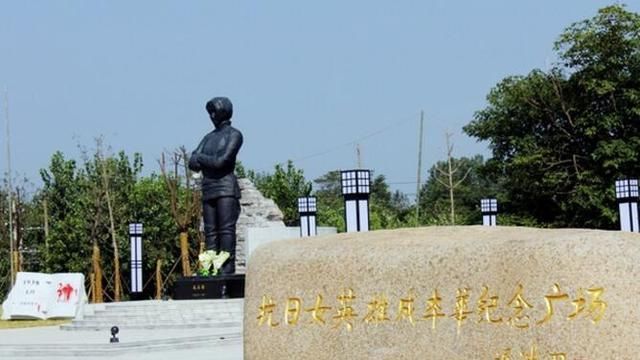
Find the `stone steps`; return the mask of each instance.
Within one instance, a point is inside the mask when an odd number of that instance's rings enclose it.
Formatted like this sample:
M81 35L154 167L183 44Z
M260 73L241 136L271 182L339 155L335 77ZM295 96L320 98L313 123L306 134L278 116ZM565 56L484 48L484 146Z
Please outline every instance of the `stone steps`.
M225 328L241 326L243 314L243 299L223 299L219 300L195 300L173 301L159 301L153 300L130 302L86 305L82 315L70 323L60 326L61 330L71 331L78 330L107 330L115 325L122 329L180 329L203 328Z
M31 330L32 336L18 335L11 341L9 333L5 333L5 341L0 341L0 359L34 358L34 360L54 358L67 359L119 358L123 354L127 359L149 353L156 354L160 360L164 352L178 350L195 349L197 354L198 348L213 349L217 347L230 348L242 346L243 299L225 299L220 300L148 301L143 301L85 305L80 315L69 324L56 327ZM110 343L110 328L115 325L119 327L119 343ZM13 330L16 334L25 330Z
M227 314L217 315L219 314L197 315L198 316L189 315L181 316L177 315L173 316L162 316L154 317L149 315L130 317L124 317L112 315L96 317L94 316L86 318L82 320L78 320L77 323L105 322L116 321L131 323L140 322L161 322L174 321L193 322L216 321L232 321L242 315L241 313L235 316Z
M137 341L125 343L119 343L89 344L84 343L72 344L41 344L25 346L21 345L0 345L0 359L28 358L32 357L59 358L65 358L111 357L131 353L155 352L187 349L201 347L211 347L242 343L242 330L237 328L231 331L214 335L196 335L187 337Z
M236 311L214 312L196 312L188 313L186 312L182 313L178 312L172 313L155 314L146 312L142 313L127 313L119 314L113 313L93 314L84 316L82 320L87 321L91 320L94 321L104 319L120 319L124 318L141 319L147 319L151 320L156 319L174 320L187 319L191 319L195 320L202 319L214 319L237 318L238 316L242 316L242 311Z
M135 318L163 318L167 319L180 318L191 318L196 319L204 317L211 317L216 318L241 316L243 311L235 311L215 312L209 311L211 312L202 312L182 313L178 312L172 313L165 313L157 315L145 312L137 313L126 313L122 314L108 313L87 315L83 317L83 320L87 320L91 319L94 320L104 318L121 318L127 316Z
M242 301L238 299L206 299L202 300L151 300L133 301L114 303L91 304L92 307L107 309L116 308L122 311L129 310L152 309L191 309L202 309L210 306L218 308L227 307L236 308L241 307Z
M74 324L61 326L59 330L68 331L109 331L113 326L117 326L120 329L134 329L138 330L143 329L147 330L160 329L169 329L173 330L178 329L187 329L224 328L241 327L241 321L237 321L215 322L211 321L207 322L197 322L179 323L167 321L161 322L152 322L142 323L115 321L109 321L107 322L98 322Z

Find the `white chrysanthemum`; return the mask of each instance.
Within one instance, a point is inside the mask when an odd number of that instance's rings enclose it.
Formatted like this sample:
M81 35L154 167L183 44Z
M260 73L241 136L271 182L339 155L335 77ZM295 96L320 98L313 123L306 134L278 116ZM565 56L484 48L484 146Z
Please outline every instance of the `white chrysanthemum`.
M199 260L203 269L208 270L213 264L216 255L215 251L211 250L207 250L199 255Z
M221 251L213 260L213 265L217 273L218 268L219 270L223 264L230 256L229 252Z
M212 250L208 250L198 255L198 258L202 268L207 274L212 275L216 275L226 260L230 258L230 253L223 251L217 254Z

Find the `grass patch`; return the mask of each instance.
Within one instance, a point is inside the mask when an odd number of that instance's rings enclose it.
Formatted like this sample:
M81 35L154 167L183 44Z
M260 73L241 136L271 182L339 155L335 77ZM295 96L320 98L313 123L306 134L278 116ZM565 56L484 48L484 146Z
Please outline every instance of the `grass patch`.
M72 321L69 319L65 319L61 320L0 320L0 330L4 329L27 328L34 327L49 326L65 324ZM0 317L2 314L2 309L0 305Z

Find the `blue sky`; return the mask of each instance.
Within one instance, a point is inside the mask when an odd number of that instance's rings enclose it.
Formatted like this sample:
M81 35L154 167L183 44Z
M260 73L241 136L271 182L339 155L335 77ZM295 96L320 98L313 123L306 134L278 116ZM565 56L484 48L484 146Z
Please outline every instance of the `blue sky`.
M460 130L484 104L489 89L506 76L526 73L535 68L545 69L556 60L552 42L571 23L596 15L597 9L613 2L596 0L476 1L443 0L417 1L14 1L0 0L0 90L8 89L14 174L28 177L36 186L40 183L38 170L47 166L53 151L60 150L73 159L79 157L78 146L93 147L95 137L102 135L113 150L143 153L146 172L157 171L160 152L185 145L192 150L211 126L203 107L209 97L226 95L235 103L234 125L244 133L245 143L238 158L249 168L270 172L275 164L293 159L311 180L331 170L353 168L357 163L355 143L360 143L363 166L385 175L394 189L414 194L416 176L419 112L425 110L423 172L445 156L445 131L454 132L455 156L488 155L487 146L463 135ZM3 130L1 170L6 171L5 139ZM628 1L628 10L640 12L640 3Z

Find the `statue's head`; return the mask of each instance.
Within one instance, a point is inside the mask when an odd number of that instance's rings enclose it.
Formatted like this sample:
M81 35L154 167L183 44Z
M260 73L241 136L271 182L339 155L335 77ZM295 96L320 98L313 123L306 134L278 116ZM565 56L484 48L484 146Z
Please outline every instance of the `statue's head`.
M225 121L231 119L233 112L233 106L231 102L228 98L224 97L216 97L207 102L206 109L209 114L211 119L216 127L223 123Z

